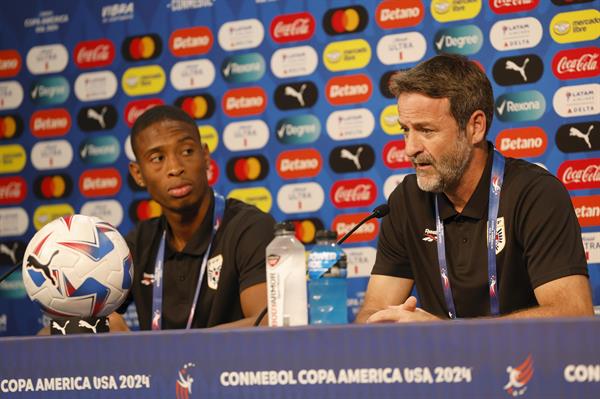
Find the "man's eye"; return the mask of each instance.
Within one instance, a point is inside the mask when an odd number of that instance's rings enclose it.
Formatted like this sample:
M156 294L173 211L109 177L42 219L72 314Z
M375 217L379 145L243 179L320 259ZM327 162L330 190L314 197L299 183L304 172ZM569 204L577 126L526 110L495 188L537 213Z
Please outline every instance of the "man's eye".
M162 161L163 160L163 156L157 155L150 157L150 162L154 163L158 163Z
M191 148L187 148L183 150L184 155L189 155L193 154L194 150Z

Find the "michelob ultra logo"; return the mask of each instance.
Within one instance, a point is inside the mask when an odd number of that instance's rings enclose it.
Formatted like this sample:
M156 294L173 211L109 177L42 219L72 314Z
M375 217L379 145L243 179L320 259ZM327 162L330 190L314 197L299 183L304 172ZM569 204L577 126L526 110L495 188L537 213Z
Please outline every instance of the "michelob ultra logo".
M371 49L369 43L363 39L354 39L356 40L340 41L331 43L327 45L323 52L323 60L327 69L334 72L348 70L358 69L366 67L369 63L371 58Z
M600 195L593 195L589 196L579 196L571 198L577 218L581 227L596 226L600 226Z
M600 188L600 158L595 158L593 159L567 160L560 165L557 172L557 176L568 190L583 189L595 189Z
M355 75L335 76L328 81L325 89L327 101L333 105L347 105L366 102L370 99L372 92L372 83L370 78L363 74L357 74Z
M318 55L314 48L310 46L298 46L300 47L283 48L276 50L271 57L270 65L272 73L278 78L282 79L285 78L309 75L313 73L316 69L318 64Z
M174 65L170 72L170 81L174 88L178 90L187 90L205 88L211 85L215 78L215 68L211 61L204 59L199 60L183 61Z
M23 170L26 164L27 157L25 149L21 145L17 144L11 144L7 145L0 145L0 174L18 173Z
M125 116L125 120L129 128L131 128L138 117L142 115L146 111L151 108L159 105L163 105L165 103L160 99L157 98L153 99L148 99L133 101L129 102L126 107L124 112Z
M289 14L276 16L272 21L270 27L271 38L278 43L285 43L301 41L310 39L313 35L315 30L315 21L313 16L308 12L303 12L299 13Z
M538 157L544 154L546 150L548 141L545 131L539 127L533 127L506 129L500 132L496 138L495 146L505 157L522 158L531 158Z
M311 148L303 149L285 151L280 153L276 160L277 172L281 178L285 179L308 178L317 176L320 172L322 168L322 159L319 151Z
M33 102L37 105L45 105L62 104L68 99L70 92L70 87L67 79L61 76L53 76L51 77L46 77L36 80L31 87L30 92L30 96Z
M18 108L21 104L23 100L24 95L23 90L21 84L17 81L5 81L0 83L0 110L6 110Z
M158 34L151 33L143 35L139 35L126 38L122 44L121 51L123 58L129 61L143 61L156 58L162 53L162 40Z
M446 53L468 55L477 53L481 48L483 44L483 36L481 30L475 25L465 25L442 29L435 34L434 41L434 48L437 53Z
M221 47L226 51L231 51L254 48L258 47L262 42L264 38L264 28L261 22L257 19L243 19L245 20L232 21L222 24L218 33L218 41Z
M398 114L397 105L389 105L383 109L380 115L380 125L383 131L387 134L392 135L396 135L403 134L403 131L400 126L398 118Z
M27 183L23 177L17 176L10 177L0 177L0 205L15 205L20 203L26 198L27 194Z
M147 66L137 67L133 67L126 70L122 77L121 84L123 91L129 96L136 96L154 94L161 92L166 84L166 76L164 71L160 65L149 65Z
M47 224L51 222L56 219L61 217L74 215L75 212L71 205L66 203L61 204L43 205L35 209L33 217L33 223L36 230L39 230Z
M122 223L123 217L123 209L120 203L115 200L99 200L95 201L89 201L84 203L81 208L79 213L81 214L100 218L100 219L109 223L113 226L118 227Z
M223 62L221 68L222 77L228 82L235 83L242 83L253 82L261 79L265 75L266 68L264 59L260 53L249 53L245 54L235 55L226 58Z
M427 44L424 36L418 32L409 32L407 33L393 34L382 37L377 44L377 55L379 59L383 64L388 65L417 62L423 58L426 52Z
M297 115L281 119L276 126L276 136L279 141L284 144L304 144L311 143L317 140L321 132L321 125L319 119L313 115L308 114L306 115Z
M319 211L324 203L324 192L321 186L317 183L312 182L310 183L298 183L285 185L280 188L277 195L277 203L282 212L289 214L311 212Z
M553 58L552 65L553 72L556 77L562 80L571 79L587 78L594 77L600 74L600 48L596 47L587 47L583 48L578 48L559 51Z
M113 42L108 39L101 39L97 40L85 41L77 44L73 52L73 58L76 64L80 68L94 68L107 66L113 63L115 55L115 48Z
M175 105L183 110L191 117L197 120L209 119L214 114L215 108L215 102L213 96L207 93L188 96L181 96L175 101Z
M22 207L7 207L3 208L0 208L0 237L18 236L22 236L27 230L29 222L29 218L27 213Z
M563 117L571 117L591 115L596 115L600 113L600 84L590 84L571 86L561 87L554 93L553 102L553 107L557 114Z
M197 55L202 55L208 53L212 47L213 43L213 36L211 31L208 27L202 26L196 26L194 27L179 29L172 32L169 39L169 48L172 54L176 57L181 57Z
M360 246L362 247L345 248L344 251L347 255L347 278L360 277L369 277L371 274L372 268L375 263L376 255L377 252L375 248L370 246Z
M365 212L364 213L346 214L339 215L334 218L331 227L338 235L338 239L342 237L358 224L361 220L369 216L369 213ZM371 241L376 238L379 230L379 223L377 219L371 219L356 230L345 242L348 243L354 243Z
M375 127L375 123L373 115L369 109L365 108L359 108L355 109L335 111L328 116L326 123L327 134L334 140L338 141L355 139L367 137L371 135Z
M222 102L222 109L225 114L230 117L238 117L261 114L265 111L267 104L267 95L261 87L256 86L254 87L249 87L229 90L223 95Z
M365 29L368 23L368 14L366 9L363 6L357 5L346 7L333 9L329 9L323 16L323 27L325 32L330 35L337 35L361 32Z
M263 155L256 154L254 155L230 158L227 163L226 170L227 177L233 182L238 183L263 180L269 173L269 164L267 160Z
M72 123L70 114L66 109L63 108L59 109L54 109L40 110L33 113L30 120L30 131L35 137L42 138L62 136L66 134L70 130Z
M120 144L117 138L113 136L94 136L86 139L79 145L79 154L81 158L85 163L94 165L103 164L109 164L113 163L118 159L120 152Z
M113 97L117 91L118 85L116 77L112 71L101 71L97 72L84 73L78 76L74 85L75 96L81 101L91 101L109 99Z
M381 2L377 7L375 19L380 28L385 29L393 29L406 28L418 25L423 20L425 12L423 4L421 0L389 0Z
M495 23L490 30L490 41L493 47L499 51L508 51L518 49L523 49L535 47L540 43L543 35L543 29L541 23L536 18L530 17L521 18L506 20L502 20Z
M104 169L90 169L85 171L80 175L79 182L79 189L81 194L86 197L114 196L120 191L122 183L120 172L114 168L106 168Z
M268 213L272 207L272 198L271 194L267 188L263 187L253 187L251 188L241 188L235 189L229 192L226 198L234 198L251 205L253 205L264 212Z
M7 114L3 115L0 115L0 140L11 139L17 138L22 134L23 130L23 122L21 118L18 114Z
M482 6L482 0L432 0L430 8L433 18L439 22L446 22L463 20L475 18L480 13Z
M63 173L59 174L38 176L34 183L34 192L37 197L41 199L60 199L69 196L72 190L73 183L69 175Z
M159 204L153 200L149 199L147 200L137 200L132 202L129 208L129 214L130 218L133 222L137 222L160 216L162 214L162 210Z
M267 143L269 139L269 129L266 123L261 120L245 120L247 121L233 122L227 125L223 132L223 141L226 148L231 151L238 151L259 149L264 147Z
M17 50L8 49L6 50L0 50L0 79L8 78L16 76L20 71L22 64L22 60L20 55Z
M219 141L219 136L216 130L213 126L209 125L198 125L198 130L202 143L207 145L210 153L213 153L216 149L218 145Z
M551 20L549 29L551 37L558 43L568 43L597 40L600 35L600 12L596 9L581 10L556 14Z
M26 58L26 63L29 70L32 74L36 75L62 72L66 67L68 63L68 52L65 46L61 44L52 44L50 45L45 45L32 47L28 52Z
M540 0L489 0L489 5L493 12L500 14L504 14L511 13L528 11L532 10L538 6Z
M496 99L495 106L496 115L502 122L513 122L532 121L541 118L545 111L546 105L544 96L538 90L530 90L521 92L507 93L502 95Z
M71 144L66 140L51 140L49 141L41 141L36 143L31 150L31 161L34 167L38 170L45 170L62 169L67 167L71 164L73 157L73 150Z

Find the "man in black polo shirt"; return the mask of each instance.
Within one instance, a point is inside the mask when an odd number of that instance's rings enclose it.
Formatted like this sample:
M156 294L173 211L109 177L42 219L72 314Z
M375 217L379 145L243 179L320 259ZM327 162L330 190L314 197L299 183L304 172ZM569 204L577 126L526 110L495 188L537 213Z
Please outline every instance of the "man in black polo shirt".
M594 314L580 229L568 193L558 180L542 168L521 160L503 158L486 139L493 115L493 97L491 84L480 68L462 56L438 55L406 72L394 75L389 84L398 101L399 122L405 134L406 152L416 170L416 175L408 175L389 197L390 214L382 221L376 258L363 307L357 317L357 323L392 322L495 316L520 317L581 316ZM422 307L416 307L416 298L409 295L415 283Z
M208 146L202 144L194 121L182 110L168 106L160 106L148 110L137 119L131 131L131 142L137 161L130 164L130 172L137 184L146 188L151 197L162 206L162 216L141 222L127 237L134 264L134 277L131 294L135 302L141 329L175 329L186 328L251 326L266 304L265 248L273 237L274 218L254 207L233 199L225 200L209 187L206 174L209 163Z

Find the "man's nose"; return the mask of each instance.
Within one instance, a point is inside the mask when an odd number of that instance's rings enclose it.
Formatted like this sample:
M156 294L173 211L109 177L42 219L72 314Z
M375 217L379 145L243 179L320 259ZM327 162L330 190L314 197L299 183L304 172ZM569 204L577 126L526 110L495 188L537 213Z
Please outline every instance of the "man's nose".
M169 158L168 165L168 174L171 176L177 176L181 174L184 170L183 164L180 159L176 156L173 156Z
M418 135L414 133L409 134L405 135L405 153L407 157L413 157L423 151L422 143L418 137Z

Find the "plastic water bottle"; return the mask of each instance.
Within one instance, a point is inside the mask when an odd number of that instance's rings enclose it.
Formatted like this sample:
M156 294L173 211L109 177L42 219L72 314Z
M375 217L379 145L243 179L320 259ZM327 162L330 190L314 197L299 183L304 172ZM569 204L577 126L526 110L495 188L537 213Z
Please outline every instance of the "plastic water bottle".
M274 228L275 237L266 248L266 262L269 326L295 326L308 324L305 250L303 244L294 237L295 229L293 223L277 223Z
M333 231L321 230L316 233L316 244L309 255L308 261L309 283L308 282L310 324L342 324L348 322L347 309L347 258L345 253L336 243L337 236Z

